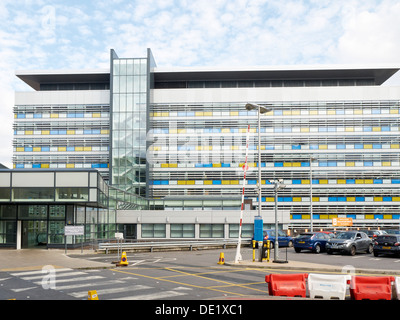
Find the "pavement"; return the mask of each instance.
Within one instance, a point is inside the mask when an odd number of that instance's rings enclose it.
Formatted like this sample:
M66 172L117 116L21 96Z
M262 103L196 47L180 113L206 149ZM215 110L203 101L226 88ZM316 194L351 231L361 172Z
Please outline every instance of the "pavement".
M59 249L52 249L48 250L44 249L23 249L19 250L11 249L0 249L0 271L16 271L41 270L44 266L49 265L55 268L89 269L114 267L116 266L109 263L105 263L74 257L82 252L81 251L69 250L66 252L75 256L71 257L63 250ZM95 253L92 250L88 251L83 250L83 254Z
M85 250L81 253L81 250L68 250L66 255L65 250L59 249L24 249L20 250L10 249L0 249L0 271L16 271L41 270L44 266L49 265L55 268L90 269L103 268L114 268L115 264L106 263L84 258L88 255L96 255L95 251L91 250ZM233 261L226 261L225 265L229 266L249 268L257 268L276 269L297 272L316 272L339 273L344 273L343 266L338 266L323 264L310 263L290 260L285 263L281 263L273 262L272 258L269 262L265 261L261 262L249 260L243 260L236 263ZM400 275L400 270L386 270L364 269L357 269L351 271L357 274L396 275ZM82 259L78 256L82 254Z
M323 264L310 263L298 261L285 261L274 262L272 258L269 262L265 261L261 262L249 260L244 260L237 263L228 261L224 263L230 266L252 268L260 268L285 270L289 271L298 272L308 272L331 273L349 273L371 275L390 275L394 276L399 275L400 277L400 270L390 270L359 268L351 268L351 270L342 266L339 266Z

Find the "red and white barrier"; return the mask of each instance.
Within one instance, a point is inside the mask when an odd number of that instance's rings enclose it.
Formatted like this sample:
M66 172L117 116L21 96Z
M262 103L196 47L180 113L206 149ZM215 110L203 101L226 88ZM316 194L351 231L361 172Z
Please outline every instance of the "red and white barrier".
M270 274L265 276L265 280L268 284L269 294L272 296L277 296L300 297L306 297L306 280L309 274Z
M392 300L392 284L395 280L395 277L391 276L353 276L351 281L350 288L350 295L352 299L357 300Z
M330 300L332 299L345 300L346 292L349 282L350 284L351 276L349 275L336 275L314 274L308 274L308 286L310 298L315 299L319 299Z

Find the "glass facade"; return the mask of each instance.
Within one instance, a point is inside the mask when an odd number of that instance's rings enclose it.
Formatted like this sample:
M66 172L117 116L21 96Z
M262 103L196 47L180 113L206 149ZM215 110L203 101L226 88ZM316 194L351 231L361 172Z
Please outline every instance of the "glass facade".
M149 69L149 58L119 59L112 49L111 56L111 87L112 99L111 106L112 110L111 123L111 137L112 141L111 154L112 163L111 168L111 184L119 188L142 196L146 196L146 154L147 146L146 142L147 128L147 117L148 95L150 82Z
M14 144L13 167L17 169L56 169L95 168L102 172L106 178L108 174L109 158L109 126L110 108L108 104L103 105L81 104L66 104L49 105L43 104L15 105L14 110Z
M314 219L329 219L340 216L371 220L382 219L400 219L400 175L398 170L400 165L399 114L400 100L374 101L321 101L302 103L267 102L263 104L274 109L261 117L261 132L262 202L263 210L272 209L274 205L273 187L269 184L269 179L283 179L287 187L279 193L278 202L280 210L289 210L293 221L309 220L311 208L311 178L312 182L312 210ZM245 191L245 199L251 199L254 205L258 205L257 188L258 144L257 111L246 111L241 103L196 104L152 104L150 111L150 129L153 135L151 147L150 196L156 198L168 197L219 196L239 196L242 191L247 125L251 125L248 162L249 168ZM187 203L186 208L196 205Z

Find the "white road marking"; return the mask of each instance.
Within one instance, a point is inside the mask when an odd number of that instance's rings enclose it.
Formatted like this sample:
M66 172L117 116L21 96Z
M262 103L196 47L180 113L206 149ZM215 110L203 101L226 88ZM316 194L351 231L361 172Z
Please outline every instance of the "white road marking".
M112 299L109 300L156 300L166 298L172 298L172 297L185 295L187 294L179 292L173 291L163 291L165 292L160 292L152 294L142 295L130 296Z

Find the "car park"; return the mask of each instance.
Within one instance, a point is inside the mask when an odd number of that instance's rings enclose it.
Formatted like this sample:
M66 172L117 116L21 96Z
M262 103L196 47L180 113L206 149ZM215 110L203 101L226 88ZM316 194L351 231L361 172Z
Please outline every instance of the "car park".
M292 247L293 245L293 238L281 230L278 230L278 242L280 247ZM276 240L275 230L271 229L265 229L267 230L263 230L264 242L265 243L268 239L270 242L270 247L274 248L275 238Z
M293 245L295 252L299 253L303 250L310 250L318 254L322 251L325 251L326 244L330 238L329 234L324 232L308 232L306 233L302 233L293 239Z
M388 254L400 256L400 234L384 234L386 235L381 235L377 236L375 240L374 239L373 253L375 257L379 256L381 254Z
M335 238L331 238L326 244L326 250L328 254L332 254L334 252L346 253L354 256L357 252L361 252L372 253L373 251L373 243L372 241L365 232L357 231L347 231L345 232L338 232Z

